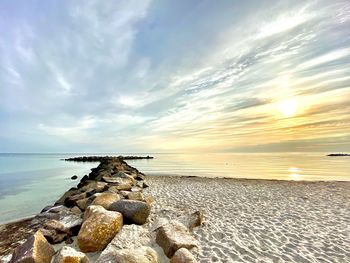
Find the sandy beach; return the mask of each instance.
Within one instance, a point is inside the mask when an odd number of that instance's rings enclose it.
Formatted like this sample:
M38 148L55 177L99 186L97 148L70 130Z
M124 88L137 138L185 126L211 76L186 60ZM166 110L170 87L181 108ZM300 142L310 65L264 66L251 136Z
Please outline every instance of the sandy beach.
M200 243L198 258L200 262L330 262L350 262L350 184L346 182L308 182L257 180L218 179L191 177L146 176L150 186L144 192L154 196L156 201L153 207L153 213L170 219L185 213L190 213L199 209L204 211L205 217L205 224L201 227L194 230L195 236Z

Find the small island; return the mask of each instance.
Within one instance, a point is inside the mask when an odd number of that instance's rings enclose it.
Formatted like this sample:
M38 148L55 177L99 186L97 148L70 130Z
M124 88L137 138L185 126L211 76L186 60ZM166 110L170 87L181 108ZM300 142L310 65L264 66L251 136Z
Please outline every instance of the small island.
M326 155L329 156L334 157L345 156L350 156L350 154L338 153L334 153Z

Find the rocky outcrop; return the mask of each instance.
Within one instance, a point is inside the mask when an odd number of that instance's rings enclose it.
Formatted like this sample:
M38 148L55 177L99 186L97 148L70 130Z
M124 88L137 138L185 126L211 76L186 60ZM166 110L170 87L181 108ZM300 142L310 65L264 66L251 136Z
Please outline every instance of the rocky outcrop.
M127 222L138 224L144 224L146 221L150 213L150 205L144 202L132 200L128 200L124 199L116 202L110 205L109 210L116 211L122 213Z
M84 216L84 222L79 232L78 237L78 243L79 247L82 252L89 252L102 251L119 231L122 227L123 223L123 218L121 213L112 211L108 211L101 206L90 206L86 216Z
M52 258L54 254L54 250L48 242L40 231L37 231L34 235L30 236L23 244L17 247L12 256L10 263L50 263Z
M76 251L75 249L67 246L64 246L57 252L52 260L52 263L90 263L90 262L88 258L84 253Z
M193 248L197 246L197 242L193 236L190 233L186 226L181 223L177 221L171 221L171 222L162 226L158 228L156 235L156 241L159 246L163 248L165 254L170 258L174 255L175 252L181 248L185 248L189 249Z
M76 187L69 189L54 205L45 207L38 215L26 222L27 232L40 230L23 244L17 247L11 262L38 262L42 263L49 262L54 252L49 242L53 244L60 243L71 244L76 241L73 237L77 235L77 244L82 252L77 251L66 245L57 252L52 260L53 263L90 262L85 253L102 251L97 262L137 262L146 263L159 262L159 255L164 256L160 248L154 244L155 239L170 259L181 247L190 249L196 245L196 241L191 235L189 230L203 223L203 215L200 211L185 217L176 218L182 223L165 220L155 227L151 227L151 221L153 226L157 218L148 219L154 198L148 195L144 196L143 188L148 186L144 181L144 175L134 168L128 165L122 158L100 158L101 162L96 168L91 169L91 173L83 177ZM173 258L182 258L184 254L189 259L188 253L180 250ZM124 221L128 224L123 226Z
M131 249L120 249L110 250L108 254L105 254L101 255L97 261L97 263L113 262L122 263L158 263L159 261L157 252L153 249L149 247L143 246L142 247Z
M95 194L95 197L91 205L99 205L105 208L106 209L108 209L112 203L114 203L120 200L120 195L112 192L105 192L103 193L99 193Z
M197 263L197 261L195 257L193 255L188 249L184 248L179 248L181 249L177 250L173 257L171 258L170 263Z

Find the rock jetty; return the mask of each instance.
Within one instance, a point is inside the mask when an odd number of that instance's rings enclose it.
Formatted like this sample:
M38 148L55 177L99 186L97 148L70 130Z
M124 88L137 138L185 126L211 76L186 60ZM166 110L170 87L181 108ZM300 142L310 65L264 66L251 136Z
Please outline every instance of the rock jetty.
M125 162L126 158L139 159L144 157L99 157L93 156L69 158L68 161L100 161L99 165L91 170L90 174L83 177L76 187L71 188L58 199L53 205L46 207L37 215L29 219L5 225L0 228L0 233L4 239L9 238L6 243L0 243L0 262L20 263L31 262L35 263L94 262L129 262L133 263L196 262L196 254L199 244L192 234L193 228L200 226L203 222L203 212L195 211L191 214L165 220L156 214L151 215L152 205L157 201L151 196L143 193L144 187L149 187L145 180L145 175ZM146 159L152 158L147 155Z
M112 160L116 158L120 159L121 160L129 160L148 159L152 159L155 157L149 156L120 156L116 157L110 156L85 156L81 157L75 157L63 159L63 160L67 161L84 162L99 162L107 160Z

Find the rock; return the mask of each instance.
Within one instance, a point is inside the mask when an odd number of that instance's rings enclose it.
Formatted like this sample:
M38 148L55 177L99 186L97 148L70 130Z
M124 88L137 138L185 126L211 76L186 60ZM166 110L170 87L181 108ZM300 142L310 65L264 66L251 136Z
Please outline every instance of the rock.
M129 194L128 192L127 198L131 200L144 201L144 196L142 192L130 192Z
M74 243L74 241L71 237L69 238L66 240L65 239L65 244L70 244Z
M11 258L10 263L50 263L53 256L55 252L53 248L47 241L41 232L37 231L34 235L30 236L25 242L17 247L13 253Z
M88 180L84 182L84 186L83 186L79 189L84 192L89 192L93 190L96 190L96 192L102 192L106 190L108 184L104 182L101 182Z
M109 190L114 192L123 191L130 191L132 189L133 185L129 183L124 184L114 185L113 185L109 187Z
M63 216L58 220L52 219L45 222L43 228L41 229L43 234L47 239L50 243L59 243L67 239L72 236L77 234L79 230L82 223L82 220L80 216L72 213L71 215L67 215Z
M170 263L197 263L197 261L190 251L188 249L184 248L180 248L180 249L176 251L176 252L170 261Z
M150 205L155 202L155 200L153 196L149 195L145 197L144 200L146 203Z
M181 248L185 248L190 249L197 246L197 242L193 236L190 233L186 226L181 223L177 221L171 221L171 222L158 228L156 235L156 241L159 246L163 248L165 254L170 258L172 257L177 250Z
M74 213L79 215L83 212L81 210L78 206L74 206L74 207L70 209L72 213Z
M76 203L79 209L81 209L83 212L92 202L93 198L92 198L88 197L90 198L85 198L77 201Z
M122 199L112 204L109 208L109 210L116 211L122 213L126 220L132 223L140 224L144 224L146 221L150 213L150 208L152 207L146 203L141 201L131 200Z
M113 262L120 263L158 263L159 261L157 252L153 249L149 247L143 246L135 249L123 249L119 250L117 249L109 251L109 253L101 254L102 255L98 258L97 263Z
M127 196L130 192L131 191L122 191L124 190L118 192L122 195L122 197L126 198Z
M106 209L108 209L111 204L120 200L120 196L118 194L114 193L108 193L104 192L106 193L99 193L95 195L95 198L91 204L92 205L99 205L105 208Z
M148 188L150 186L145 182L143 182L142 188Z
M57 244L62 242L63 241L68 239L69 237L67 233L63 232L59 232L54 229L49 229L41 228L40 230L46 239L52 244Z
M185 225L189 230L191 230L196 227L202 225L204 221L204 215L202 211L197 211L187 216L182 216L177 219L179 221Z
M142 190L142 188L137 186L133 186L131 189L132 192L141 192Z
M66 198L72 195L75 195L80 193L80 191L76 188L72 188L65 193L56 201L55 205L63 205Z
M136 248L149 245L152 242L153 238L152 233L146 228L141 225L132 224L130 225L124 225L120 232L117 234L101 254L106 253L110 250L121 249L125 249Z
M65 206L70 207L72 207L76 205L78 201L87 197L86 194L87 193L78 193L80 194L73 195L66 198L64 202Z
M77 238L79 247L82 252L91 252L102 251L120 230L123 224L123 217L121 213L112 211L108 211L101 206L90 206L88 210L84 216L84 222L80 230Z
M76 251L74 248L66 246L64 246L56 253L52 261L52 263L88 263L90 262L88 258L84 253Z
M71 178L73 180L75 180L79 177L77 175L73 175Z

